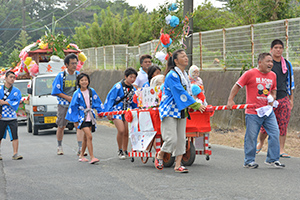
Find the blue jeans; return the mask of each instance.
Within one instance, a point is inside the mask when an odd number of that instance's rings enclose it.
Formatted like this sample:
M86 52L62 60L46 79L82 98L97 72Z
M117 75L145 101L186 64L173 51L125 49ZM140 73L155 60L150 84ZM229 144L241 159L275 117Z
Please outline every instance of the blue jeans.
M246 114L245 118L246 122L246 132L244 140L244 150L245 156L244 163L245 165L255 161L257 141L258 133L259 135L260 127L263 125L268 135L269 135L268 140L268 150L267 155L266 162L271 162L278 161L279 159L280 154L279 137L279 130L274 111L272 111L272 112L269 116L259 117L257 115L251 114Z

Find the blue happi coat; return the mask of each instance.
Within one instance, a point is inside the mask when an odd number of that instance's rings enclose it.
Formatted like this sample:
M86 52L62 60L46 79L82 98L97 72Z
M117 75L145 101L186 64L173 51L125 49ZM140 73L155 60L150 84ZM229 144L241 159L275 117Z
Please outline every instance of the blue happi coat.
M85 115L84 111L87 107L85 102L84 97L80 89L77 89L74 93L71 101L69 107L68 111L65 118L70 121L73 122L79 122L79 124L78 128L80 129L81 126L84 121ZM93 88L89 88L92 90L92 109L96 109L98 113L102 112L104 111L104 107L99 97L96 92ZM93 117L96 118L94 111L92 110Z
M13 87L9 95L5 101L9 103L9 105L2 105L2 118L17 118L16 113L17 110L22 97L20 90L18 88L11 86ZM4 85L0 86L0 99L3 99L4 95Z
M122 99L123 96L124 98L124 92L121 81L114 85L108 94L104 104L105 110L105 112L116 111L118 111L123 110L124 106L124 102L125 103L127 104L127 108L132 109L137 108L137 104L133 102L133 95L131 96L127 96L129 97L128 101L127 99L125 99L118 104L116 106L115 103ZM114 115L113 118L116 119L122 119L121 115ZM136 91L136 90L133 86L133 90L132 92Z
M294 77L293 68L291 62L286 60L289 64L291 69L290 71L288 67L287 66L288 72L287 70L288 74L286 80L286 85L288 94L291 95L291 90L294 90L295 86L294 81ZM291 75L291 81L290 78L290 73Z
M150 84L148 80L147 83L146 81L143 85L143 89L145 87L150 87Z
M56 95L61 93L66 94L63 90L63 81L64 71L60 72L59 72L52 84L52 90L51 95L56 96L57 96L58 104L63 105L69 105L69 102L65 99L58 96ZM76 75L76 76L80 73L79 71L75 71Z
M159 111L161 120L162 121L164 117L182 118L181 117L181 111L183 110L192 104L196 102L192 96L190 96L181 83L180 77L175 71L171 70L166 76L163 91L161 102L159 107Z

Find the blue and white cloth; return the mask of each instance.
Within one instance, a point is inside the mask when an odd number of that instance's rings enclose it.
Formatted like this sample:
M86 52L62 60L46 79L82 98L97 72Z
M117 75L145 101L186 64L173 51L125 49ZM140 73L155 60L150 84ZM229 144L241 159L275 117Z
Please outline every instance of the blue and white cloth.
M58 97L57 98L59 106L60 105L69 105L70 103L70 102L63 98L59 97L56 95L61 93L66 94L63 90L64 86L63 88L63 82L64 70L63 72L59 72L52 84L52 90L51 95L56 96ZM75 71L76 75L76 76L80 73L79 71Z
M289 63L291 70L291 72L288 67L287 69L289 70L287 71L288 73L286 81L286 85L288 94L291 95L291 90L294 90L295 86L294 81L294 76L293 69L292 65L290 61L286 61ZM290 81L290 72L291 74L291 78L292 80ZM291 81L291 86L290 88L290 83Z
M13 87L10 93L5 101L9 103L9 105L2 105L2 118L17 118L16 114L16 110L18 109L20 101L21 101L22 96L20 91L18 88L11 86ZM4 95L4 85L0 86L0 99L3 99Z
M125 94L124 93L124 89L126 88L123 88L121 81L114 85L108 94L104 104L105 110L105 112L118 111L129 109L132 109L137 108L137 104L133 102L133 96L136 90L133 86L131 91L129 95L119 103L116 105L114 104L123 98ZM122 120L122 115L113 115L113 119L118 119Z
M166 76L163 91L161 102L159 108L159 110L161 121L166 117L181 118L181 111L183 110L192 104L196 102L193 97L189 95L189 94L184 88L184 86L187 87L187 85L183 85L181 79L181 77L173 70L171 70Z
M85 114L86 116L88 112L91 112L93 116L93 118L92 120L96 118L96 116L93 110L94 109L96 109L98 113L102 112L104 111L104 107L99 97L96 92L93 88L91 88L92 92L92 109L87 108L84 97L80 89L77 89L74 93L68 109L68 111L65 118L68 120L72 122L79 122L79 124L78 128L80 129L81 126L84 121L85 117Z

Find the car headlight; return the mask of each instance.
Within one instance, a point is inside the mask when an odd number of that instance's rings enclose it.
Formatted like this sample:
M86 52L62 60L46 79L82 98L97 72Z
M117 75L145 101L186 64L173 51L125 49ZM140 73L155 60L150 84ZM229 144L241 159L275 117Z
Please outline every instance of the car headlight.
M37 106L37 110L38 112L42 112L46 110L45 107L46 106Z
M33 111L36 112L42 112L46 111L46 106L41 106L43 105L39 106L33 106Z

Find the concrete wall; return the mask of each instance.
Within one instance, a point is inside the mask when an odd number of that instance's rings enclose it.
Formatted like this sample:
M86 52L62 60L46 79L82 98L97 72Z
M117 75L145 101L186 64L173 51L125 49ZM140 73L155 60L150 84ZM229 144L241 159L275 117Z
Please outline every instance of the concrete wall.
M215 106L218 105L226 105L229 93L232 87L238 79L240 75L240 72L229 71L225 72L207 71L203 71L200 75L203 80L205 89L206 98L208 103ZM91 80L91 85L97 92L103 102L104 102L107 94L113 85L124 77L124 72L120 71L103 70L101 71L96 71L90 74ZM216 111L214 115L211 120L211 124L213 127L228 128L240 127L244 127L245 122L244 117L244 110L234 110L230 111ZM300 130L300 103L299 101L300 97L299 88L297 84L300 75L300 71L296 70L298 71L294 71L295 81L296 86L294 92L294 108L293 108L290 122L289 129ZM245 89L243 87L235 98L235 104L244 104L246 101Z

